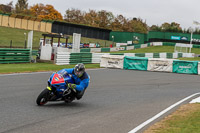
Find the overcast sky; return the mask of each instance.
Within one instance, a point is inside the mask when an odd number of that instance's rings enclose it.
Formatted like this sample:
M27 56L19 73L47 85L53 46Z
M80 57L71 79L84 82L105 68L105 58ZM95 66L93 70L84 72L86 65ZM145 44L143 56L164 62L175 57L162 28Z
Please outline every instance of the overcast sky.
M196 25L193 25L193 21L197 21L200 22L200 0L118 0L64 0L28 0L29 6L31 6L38 3L49 4L53 5L56 10L58 10L64 17L65 11L69 8L74 8L79 9L83 11L87 11L91 9L98 11L100 10L104 10L112 12L115 16L121 14L127 18L134 18L132 17L140 18L144 20L145 20L148 25L148 26L155 25L159 25L159 26L165 22L172 23L170 22L175 22L179 23L182 28L197 27ZM11 1L13 1L13 5L15 5L17 1L18 0L0 0L0 4L6 4L10 2Z

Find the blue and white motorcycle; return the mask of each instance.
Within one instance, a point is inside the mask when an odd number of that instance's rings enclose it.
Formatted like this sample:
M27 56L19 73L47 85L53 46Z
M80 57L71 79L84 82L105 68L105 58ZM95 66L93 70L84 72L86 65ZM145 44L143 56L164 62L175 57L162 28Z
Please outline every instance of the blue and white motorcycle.
M74 80L72 79L72 75L64 73L66 72L61 70L57 72L52 74L49 79L47 88L42 91L37 98L36 103L39 105L43 105L50 101L66 101L64 102L68 103L72 102L75 98L76 91L70 88L69 88L67 84L70 83L74 84Z

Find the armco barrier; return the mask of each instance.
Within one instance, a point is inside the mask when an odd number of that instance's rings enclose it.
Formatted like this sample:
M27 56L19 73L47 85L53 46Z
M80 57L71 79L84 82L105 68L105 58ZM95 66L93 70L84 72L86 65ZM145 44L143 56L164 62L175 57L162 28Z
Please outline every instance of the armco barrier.
M28 49L13 49L1 48L0 51L0 64L13 63L23 63L30 62L30 50Z

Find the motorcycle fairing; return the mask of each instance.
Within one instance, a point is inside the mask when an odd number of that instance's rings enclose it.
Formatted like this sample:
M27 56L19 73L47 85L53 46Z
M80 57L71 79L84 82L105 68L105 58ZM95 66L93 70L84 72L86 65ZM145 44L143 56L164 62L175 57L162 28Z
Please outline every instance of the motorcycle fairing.
M63 77L59 74L58 75L57 73L53 75L51 82L51 84L58 84L65 83L65 81Z

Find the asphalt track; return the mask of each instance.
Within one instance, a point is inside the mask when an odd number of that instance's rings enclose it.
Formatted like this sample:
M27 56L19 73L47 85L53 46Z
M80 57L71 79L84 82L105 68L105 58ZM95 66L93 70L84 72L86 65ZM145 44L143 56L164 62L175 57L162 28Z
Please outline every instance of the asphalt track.
M40 73L8 75L0 75L0 132L17 133L65 133L127 133L142 123L168 107L186 97L200 91L199 86L199 76L195 75L153 72L128 70L110 69L98 69L96 70L88 70L88 72L91 77L91 82L89 87L83 98L70 104L67 104L63 102L53 102L41 107L36 105L35 101L40 92L46 87L47 80L51 74L51 72L44 73ZM150 125L148 125L137 132L141 132ZM161 117L149 124L151 124L162 118Z

